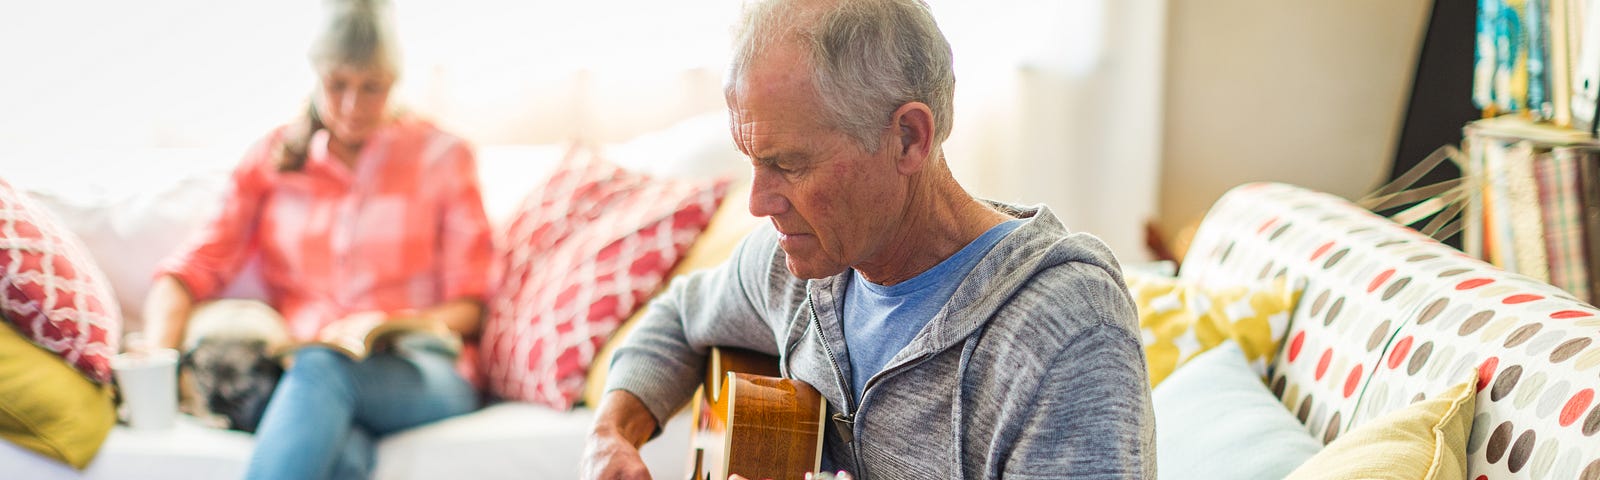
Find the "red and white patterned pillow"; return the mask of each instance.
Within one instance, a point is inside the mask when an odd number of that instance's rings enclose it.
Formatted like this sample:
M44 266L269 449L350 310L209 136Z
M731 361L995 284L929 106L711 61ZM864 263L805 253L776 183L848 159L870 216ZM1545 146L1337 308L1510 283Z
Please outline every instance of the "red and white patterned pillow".
M589 149L574 149L542 188L530 193L500 239L496 268L498 290L491 296L481 342L481 361L490 393L500 398L543 404L560 409L569 409L580 395L588 368L610 334L663 284L668 273L705 228L727 189L727 182L660 179L625 170L598 158Z
M111 379L110 358L116 354L122 319L109 283L80 240L67 231L55 217L0 179L0 315L9 320L30 341L60 356L91 379L104 383Z

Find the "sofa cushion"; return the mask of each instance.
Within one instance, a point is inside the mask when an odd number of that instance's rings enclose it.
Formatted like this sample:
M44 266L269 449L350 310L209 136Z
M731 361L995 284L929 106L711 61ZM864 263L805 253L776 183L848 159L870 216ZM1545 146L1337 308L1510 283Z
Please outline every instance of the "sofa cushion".
M1179 274L1185 279L1223 284L1279 274L1307 279L1307 291L1292 318L1289 341L1272 366L1269 387L1325 441L1453 385L1459 376L1476 369L1480 372L1472 432L1467 447L1467 473L1474 480L1569 478L1600 478L1600 405L1594 380L1600 373L1600 311L1545 283L1499 269L1365 211L1340 198L1283 184L1251 184L1232 189L1209 212Z
M1311 436L1270 392L1237 343L1229 341L1195 357L1177 370L1151 392L1157 428L1156 432L1157 472L1161 478L1250 480L1255 479L1281 479L1319 451L1323 445Z
M79 239L63 228L54 216L0 179L0 286L0 312L32 342L59 355L89 378L104 383L111 379L110 357L116 353L121 330L121 315L109 283Z
M1453 255L1430 260L1447 266L1438 278L1445 288L1432 294L1421 310L1397 332L1358 409L1357 423L1399 408L1418 397L1439 390L1461 376L1477 370L1479 395L1471 439L1467 449L1471 473L1489 478L1599 478L1600 472L1600 402L1595 401L1600 371L1600 310L1577 301L1565 292L1521 276L1485 268L1482 263Z
M377 464L372 478L387 480L484 479L580 479L580 461L594 418L594 410L581 407L563 411L521 402L500 402L468 415L454 417L393 434L382 439L377 446ZM660 435L640 448L639 453L653 478L668 479L686 477L691 449L691 421L685 412L668 420Z
M240 155L235 147L192 149L90 149L55 151L40 157L49 158L51 166L13 178L13 185L26 193L33 201L54 213L64 227L82 241L110 283L121 309L124 332L142 331L141 309L157 265L216 214L228 185L228 174ZM266 298L257 270L252 264L228 289L227 298Z
M582 408L560 411L521 402L501 402L476 411L392 434L377 441L373 478L383 480L425 480L442 479L505 480L577 478L584 440L594 419L594 410ZM0 439L0 478L35 480L110 480L243 479L256 441L250 433L206 427L194 417L180 416L174 428L159 430L134 430L120 426L114 428L87 469L78 470ZM640 455L654 478L675 478L686 473L691 424L686 413L670 419L660 436L640 448Z
M1181 278L1214 286L1248 284L1275 277L1304 282L1305 290L1291 317L1285 344L1269 366L1269 386L1318 439L1329 443L1353 425L1355 411L1395 332L1421 308L1428 295L1428 285L1440 272L1433 263L1412 260L1450 255L1450 248L1331 195L1282 184L1258 183L1233 188L1214 205L1201 224L1179 272Z
M0 324L0 438L81 470L94 458L116 421L109 388L92 383L57 356L31 343L10 326Z
M763 220L750 214L745 201L748 197L751 184L745 180L736 188L731 189L726 198L717 209L705 231L698 237L683 258L669 275L669 279L699 270L714 267L723 263L730 257L734 249ZM583 396L583 403L592 407L596 406L604 393L605 381L609 368L612 353L623 342L636 323L648 310L647 306L640 308L621 325L604 344L587 376Z
M726 190L727 181L666 180L624 170L580 147L573 149L544 186L528 194L518 215L502 234L497 262L498 287L488 303L488 318L482 334L481 366L487 375L490 393L500 398L539 403L562 409L569 408L579 397L585 376L599 348L622 321L659 288L667 274L704 228Z
M1196 355L1230 340L1236 342L1259 374L1264 376L1267 362L1276 352L1288 327L1289 315L1298 298L1298 292L1281 279L1249 287L1242 286L1213 288L1167 276L1127 271L1125 280L1136 303L1152 386L1157 386L1180 365Z
M1436 397L1416 402L1403 409L1391 412L1353 429L1330 444L1287 477L1292 480L1331 479L1459 480L1467 478L1465 449L1469 433L1472 429L1477 382L1474 378L1451 387Z
M730 139L729 130L729 116L725 108L717 109L681 120L663 129L637 136L624 142L599 146L604 156L623 168L660 178L688 178L693 179L730 178L748 174L748 162Z

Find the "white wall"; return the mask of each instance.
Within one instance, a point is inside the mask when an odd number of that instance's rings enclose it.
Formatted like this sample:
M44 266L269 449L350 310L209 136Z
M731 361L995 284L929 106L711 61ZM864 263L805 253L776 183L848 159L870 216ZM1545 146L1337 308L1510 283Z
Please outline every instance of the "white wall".
M963 24L988 16L988 24L1009 25L1035 33L1014 44L1013 50L1026 46L1039 51L1021 57L1013 67L995 61L994 54L976 50L964 52L962 42L976 37L951 35L957 65L956 124L946 150L958 179L977 196L1026 204L1046 204L1072 230L1092 233L1104 240L1123 263L1148 260L1143 243L1142 222L1155 215L1161 150L1162 72L1165 66L1167 0L1065 0L1050 4L1027 1L1001 2L1020 8L1017 16L994 15L995 3L970 2L964 6L972 12L945 10ZM945 25L960 34L962 25Z
M71 2L0 2L0 63L28 74L0 78L0 176L33 173L40 162L69 163L91 170L104 158L143 158L132 151L157 147L240 152L265 131L299 113L315 80L304 55L318 18L317 0L236 3L195 0L131 2L98 1L90 8ZM1156 211L1167 0L933 0L934 11L955 52L958 81L954 130L945 151L958 177L975 195L1051 207L1072 229L1101 235L1125 261L1143 260L1141 224ZM410 0L394 3L404 69L395 102L429 117L480 146L623 141L700 113L724 111L721 84L731 26L739 3L733 0L594 0ZM215 157L219 168L233 164L237 152Z
M1163 161L1160 184L1160 227L1170 235L1199 218L1224 191L1239 184L1259 180L1288 182L1350 198L1381 185L1392 159L1431 2L1424 0L1337 0L1276 2L1252 0L1179 1L1170 2Z

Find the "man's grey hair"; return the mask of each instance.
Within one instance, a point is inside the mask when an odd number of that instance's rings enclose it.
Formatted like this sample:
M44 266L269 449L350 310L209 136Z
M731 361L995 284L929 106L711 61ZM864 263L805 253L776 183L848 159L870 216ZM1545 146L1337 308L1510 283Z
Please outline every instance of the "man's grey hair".
M951 51L927 4L920 0L837 0L818 7L791 0L771 0L748 4L740 26L729 76L730 92L744 75L759 52L793 41L807 51L813 86L828 120L837 128L854 138L866 151L877 153L881 136L896 109L912 100L928 105L933 115L935 152L950 133L953 114L954 77Z
M324 5L326 13L322 27L312 44L309 54L310 60L319 71L345 66L383 72L395 77L399 72L399 51L392 25L393 21L387 0L325 0Z

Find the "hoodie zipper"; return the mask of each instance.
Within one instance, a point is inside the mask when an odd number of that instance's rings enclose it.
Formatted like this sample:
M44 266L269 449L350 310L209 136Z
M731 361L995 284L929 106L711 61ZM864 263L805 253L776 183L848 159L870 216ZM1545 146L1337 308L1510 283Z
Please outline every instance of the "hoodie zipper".
M854 419L856 408L852 393L843 382L844 375L836 360L835 355L826 338L822 337L819 317L816 308L814 298L808 290L807 295L807 302L810 312L812 327L818 332L819 342L823 348L828 361L835 373L835 379L844 397L846 412L837 412L831 417L842 437L853 453L853 457L859 457L854 441ZM860 471L859 465L854 465L852 471Z

